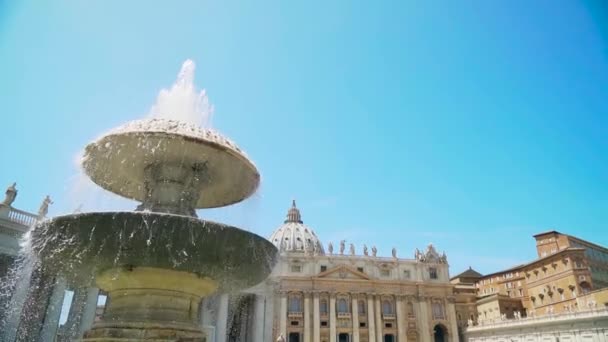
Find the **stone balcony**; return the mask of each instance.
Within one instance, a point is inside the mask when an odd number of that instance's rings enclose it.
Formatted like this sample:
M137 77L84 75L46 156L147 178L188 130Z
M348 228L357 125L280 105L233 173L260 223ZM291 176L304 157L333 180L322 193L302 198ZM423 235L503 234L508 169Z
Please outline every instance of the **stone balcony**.
M14 223L9 226L14 227L23 232L27 231L38 219L37 215L21 210L8 206L0 204L0 220L12 223Z
M294 318L302 318L303 316L303 312L299 311L291 311L289 312L288 313L288 317L293 319Z
M338 318L349 318L351 317L351 313L349 312L338 312L337 315Z
M385 320L394 320L396 319L396 315L393 313L382 313L382 318Z

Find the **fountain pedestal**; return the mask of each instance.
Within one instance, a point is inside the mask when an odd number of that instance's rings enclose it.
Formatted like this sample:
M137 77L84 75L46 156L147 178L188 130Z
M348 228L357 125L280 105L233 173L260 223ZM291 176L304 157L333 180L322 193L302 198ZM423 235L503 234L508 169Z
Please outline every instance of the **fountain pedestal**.
M100 321L95 323L91 330L85 334L83 341L182 341L201 342L206 341L205 335L198 325L198 311L200 300L217 289L217 283L211 279L199 277L192 273L149 267L136 267L129 269L124 268L108 270L97 277L97 285L109 294L105 311Z

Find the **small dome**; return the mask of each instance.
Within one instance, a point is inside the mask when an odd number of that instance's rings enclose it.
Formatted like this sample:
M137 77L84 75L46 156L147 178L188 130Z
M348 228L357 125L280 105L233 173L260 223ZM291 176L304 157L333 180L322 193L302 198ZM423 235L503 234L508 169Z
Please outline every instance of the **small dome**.
M294 200L292 203L292 207L288 210L287 217L283 224L275 230L269 239L281 252L285 251L290 252L303 252L310 251L321 255L325 253L323 247L315 233L311 228L303 224L300 212Z

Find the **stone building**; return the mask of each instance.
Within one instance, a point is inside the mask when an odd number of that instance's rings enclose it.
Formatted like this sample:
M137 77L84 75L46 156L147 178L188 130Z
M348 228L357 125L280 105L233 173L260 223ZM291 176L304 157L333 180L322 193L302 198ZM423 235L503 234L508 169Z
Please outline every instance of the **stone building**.
M464 341L465 332L468 326L468 322L476 320L477 314L477 290L475 285L478 279L482 278L482 274L469 267L469 269L459 274L454 276L450 279L450 283L454 285L455 306L457 315L457 323L460 341Z
M468 286L473 280L476 293L476 314L469 317L464 335L469 342L494 342L513 341L530 342L553 341L588 341L603 342L608 341L608 288L605 288L605 271L608 264L605 257L605 248L572 236L551 231L546 233L535 235L537 250L539 258L528 263L495 273L477 276L469 271L469 277L454 277L452 281L455 285L457 317L470 313L470 306L462 304Z
M585 250L585 255L588 266L591 273L591 278L594 288L599 289L608 287L608 249L594 243L569 235L554 231L549 231L535 235L537 252L540 258L553 254L568 248L581 248Z
M506 270L482 276L475 282L478 298L478 320L491 320L502 317L512 318L517 310L522 316L564 312L574 310L578 305L577 297L588 293L595 287L585 248L567 247L556 249L550 253L538 253L541 257L526 264L517 266ZM492 301L498 301L491 305L487 305ZM479 305L482 300L486 305ZM497 313L494 308L500 308Z
M314 230L303 223L300 213L294 202L283 225L277 228L269 239L280 249L280 259L269 280L250 292L256 293L252 306L253 318L257 327L248 327L254 332L251 341L275 341L282 339L289 342L351 342L458 341L458 334L453 286L449 281L447 258L430 244L424 252L416 250L412 258L400 258L394 248L391 257L379 257L375 247L369 249L366 245L358 254L354 245L342 240L336 248L330 242L325 249Z

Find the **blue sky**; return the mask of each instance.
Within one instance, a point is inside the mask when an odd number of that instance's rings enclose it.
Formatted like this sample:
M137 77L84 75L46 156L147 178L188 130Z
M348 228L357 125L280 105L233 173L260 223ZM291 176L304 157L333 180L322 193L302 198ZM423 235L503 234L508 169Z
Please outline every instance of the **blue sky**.
M292 198L297 198L305 222L314 228L324 242L344 240L358 244L377 245L381 255L388 255L394 245L399 255L408 257L431 242L447 252L453 275L470 265L482 272L492 272L535 258L533 234L554 228L608 246L608 100L608 7L600 1L388 1L374 2L334 1L203 1L177 2L121 1L0 1L0 94L2 119L0 185L18 181L19 195L15 206L35 212L46 193L55 199L50 214L71 212L83 201L87 209L132 209L136 205L101 192L75 191L75 157L90 140L123 122L145 116L161 88L171 86L182 62L189 57L197 62L196 84L207 89L215 110L213 126L236 141L256 162L264 180L258 193L246 202L232 207L198 212L199 216L229 223L268 236L282 221Z

